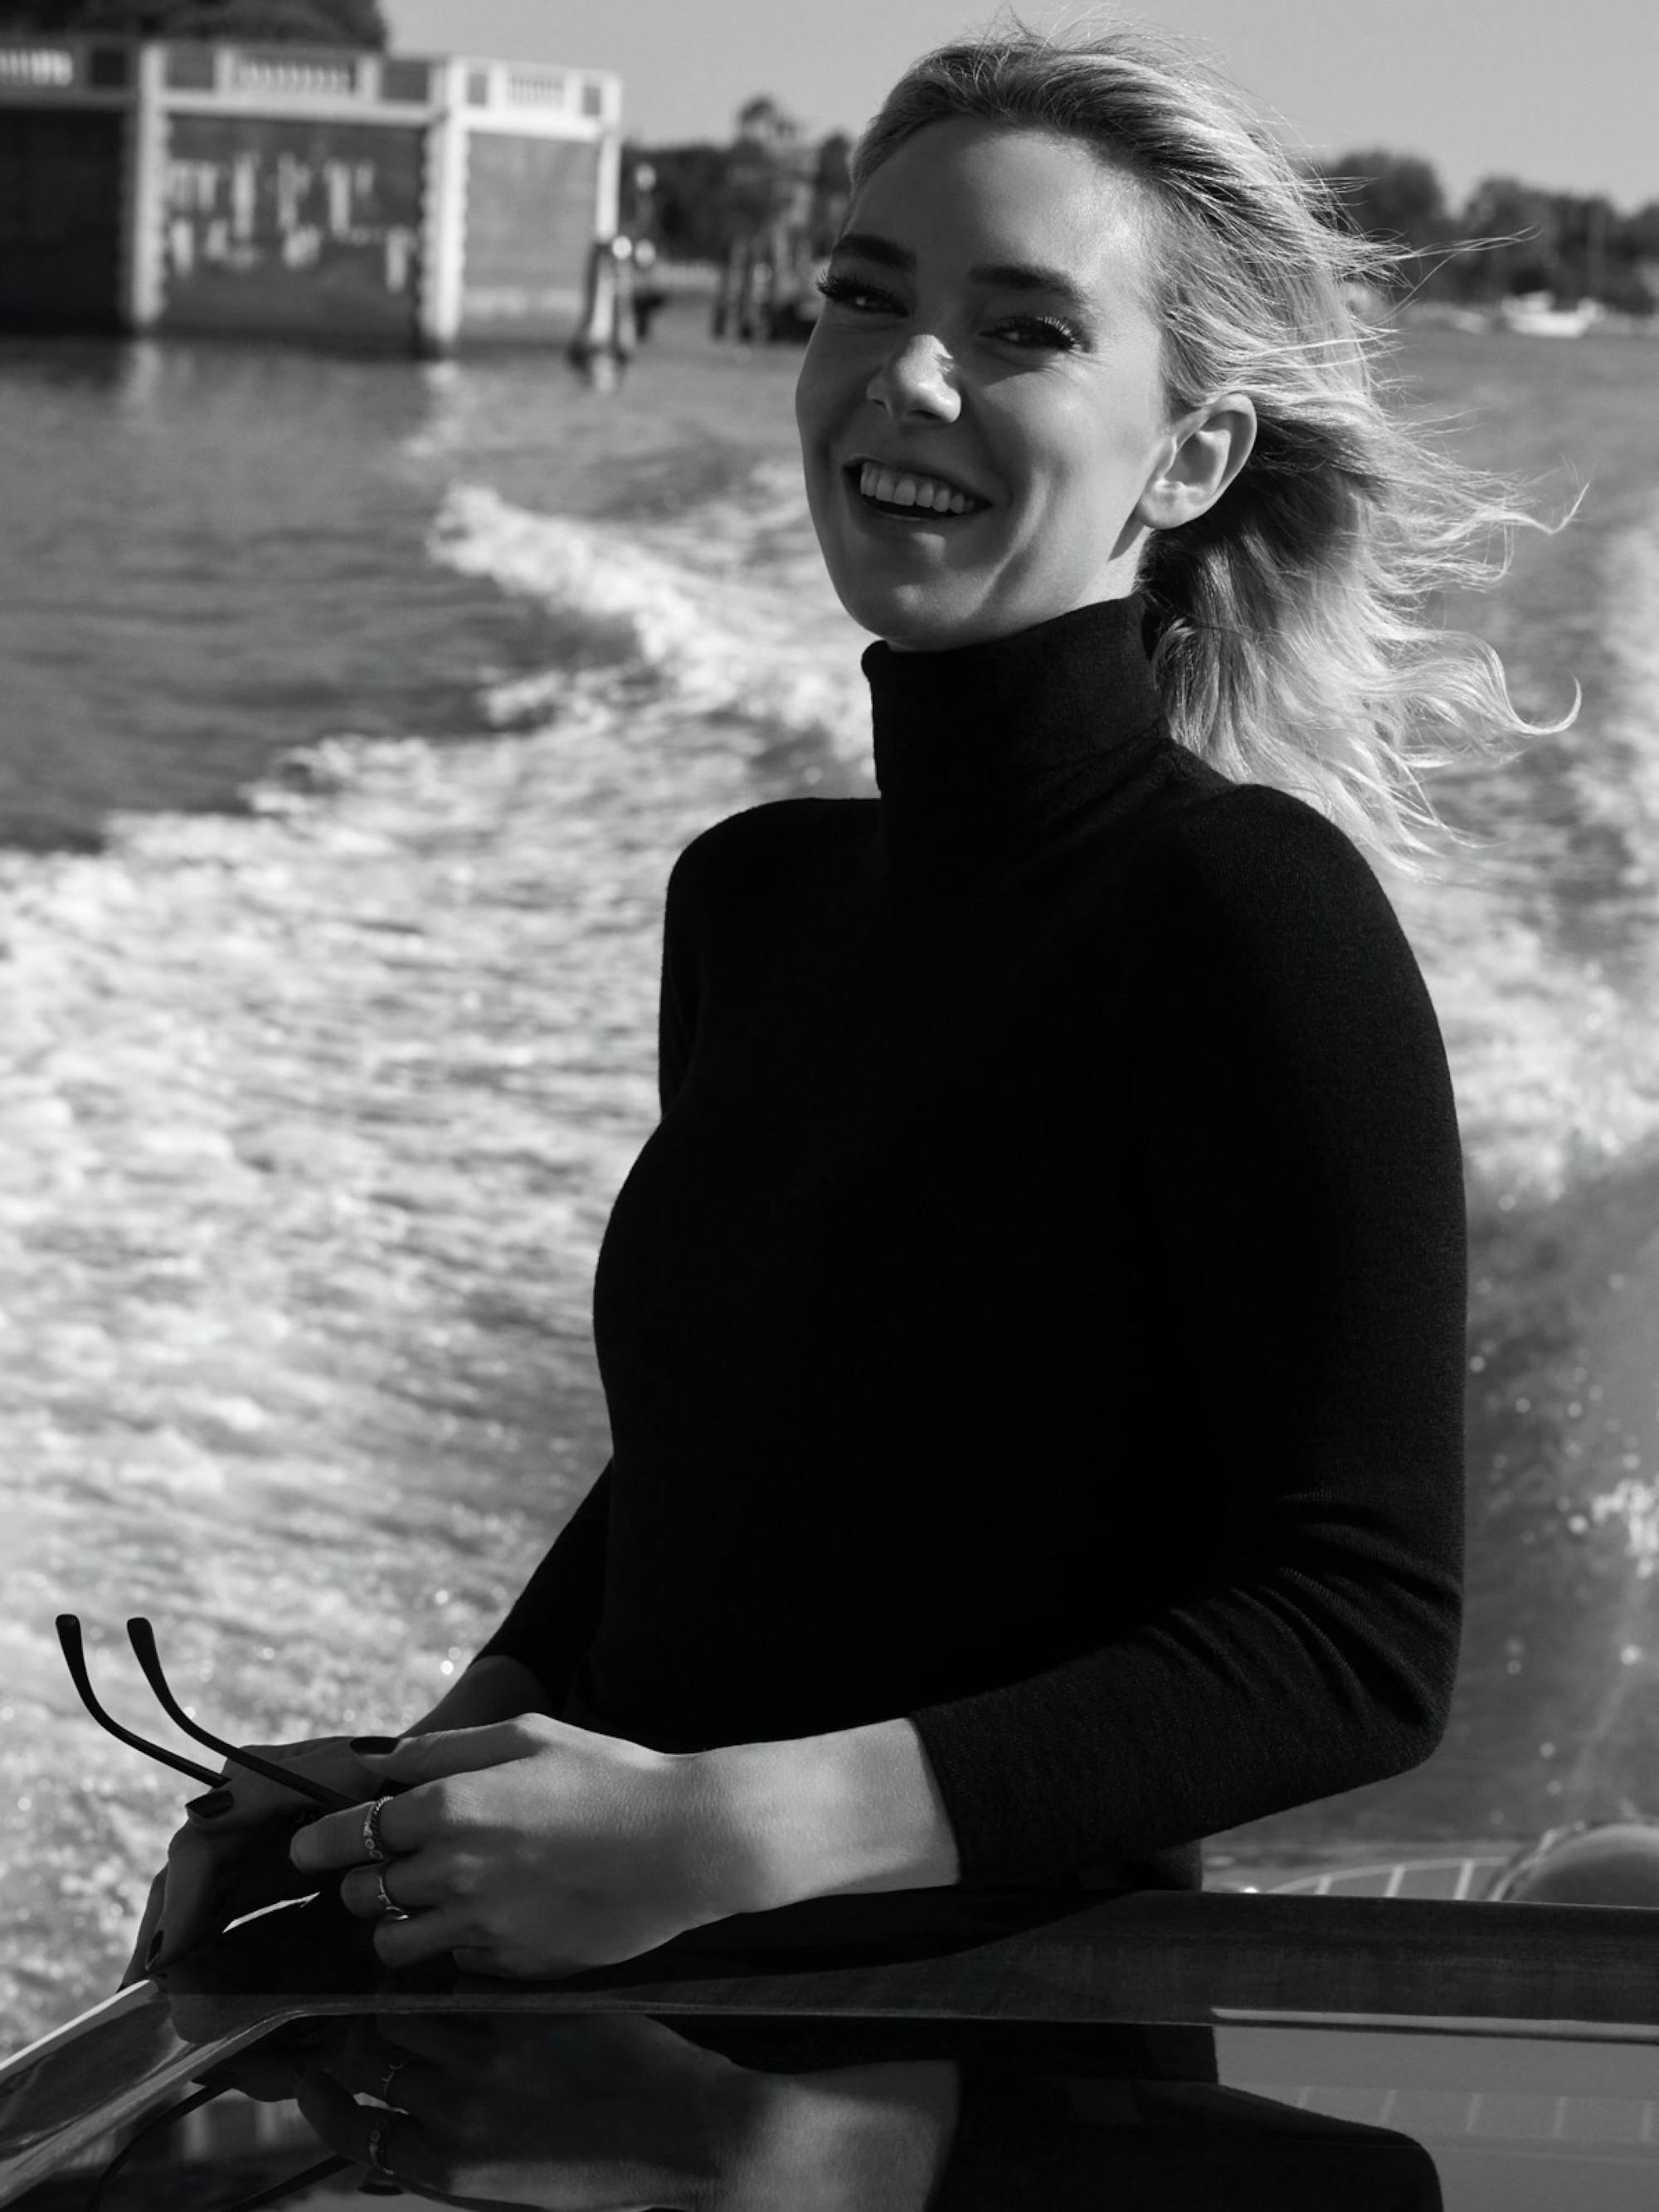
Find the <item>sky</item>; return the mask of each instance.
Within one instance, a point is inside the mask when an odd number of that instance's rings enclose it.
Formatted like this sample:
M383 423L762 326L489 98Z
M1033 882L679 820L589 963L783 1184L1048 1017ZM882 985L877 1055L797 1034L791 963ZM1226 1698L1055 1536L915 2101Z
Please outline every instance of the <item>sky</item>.
M1430 159L1455 202L1480 175L1506 173L1548 188L1606 194L1626 210L1659 199L1659 0L1163 0L1150 11L1023 0L1024 20L1046 29L1088 16L1134 17L1191 38L1247 92L1296 149L1326 157L1377 144ZM756 93L770 93L816 137L837 128L857 132L905 64L929 47L986 22L994 0L381 0L398 48L554 61L614 70L623 77L626 131L647 143L729 138L737 107Z

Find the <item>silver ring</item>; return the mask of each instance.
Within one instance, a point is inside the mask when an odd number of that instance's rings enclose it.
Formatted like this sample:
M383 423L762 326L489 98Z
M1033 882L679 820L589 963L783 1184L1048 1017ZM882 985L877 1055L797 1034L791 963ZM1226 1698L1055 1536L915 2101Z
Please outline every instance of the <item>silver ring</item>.
M376 2094L382 2103L389 2103L392 2086L396 2075L411 2062L407 2056L396 2057L388 2068Z
M393 2115L386 2114L377 2118L371 2127L368 2142L368 2162L375 2172L391 2178L391 2170L382 2154L383 2143Z
M382 1914L400 1914L401 1910L390 1897L382 1868L377 1865L374 1875Z
M379 1823L383 1809L392 1800L389 1794L376 1800L368 1808L365 1815L362 1832L362 1840L365 1855L371 1862L383 1863L392 1856L386 1848L380 1834Z

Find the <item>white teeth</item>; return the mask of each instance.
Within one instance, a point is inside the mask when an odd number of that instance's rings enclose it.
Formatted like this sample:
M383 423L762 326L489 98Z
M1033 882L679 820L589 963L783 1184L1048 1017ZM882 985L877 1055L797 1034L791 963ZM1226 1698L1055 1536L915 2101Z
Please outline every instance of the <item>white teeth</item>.
M959 515L965 513L972 502L967 495L936 480L897 472L868 461L861 464L859 489L862 495L888 503Z

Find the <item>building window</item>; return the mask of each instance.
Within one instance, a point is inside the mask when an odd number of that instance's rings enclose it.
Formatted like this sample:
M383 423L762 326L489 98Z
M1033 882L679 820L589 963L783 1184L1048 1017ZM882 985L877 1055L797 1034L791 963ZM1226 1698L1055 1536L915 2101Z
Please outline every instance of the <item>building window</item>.
M45 49L0 49L0 85L21 86L34 89L64 88L72 85L75 78L74 58L69 51Z
M94 88L109 90L125 88L131 82L131 65L129 50L123 46L95 46L90 48L88 57L88 84Z
M431 70L427 62L388 57L380 64L380 96L384 101L425 105L431 101Z
M597 118L602 116L604 110L604 88L598 81L589 80L583 83L581 93L581 112L584 117Z
M213 91L216 88L216 54L212 46L203 44L168 44L166 48L165 77L167 87L179 90Z
M487 107L490 105L491 91L489 71L483 70L474 70L468 72L466 78L466 101L469 106L478 107Z

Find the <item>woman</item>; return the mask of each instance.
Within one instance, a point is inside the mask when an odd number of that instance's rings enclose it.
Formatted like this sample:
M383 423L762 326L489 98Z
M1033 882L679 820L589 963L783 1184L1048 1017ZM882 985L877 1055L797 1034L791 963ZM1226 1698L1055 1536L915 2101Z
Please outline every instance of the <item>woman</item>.
M1343 289L1367 252L1184 58L1118 33L1068 45L1018 30L925 58L897 85L865 137L797 400L811 514L836 591L867 629L879 799L763 805L696 838L669 880L660 1029L662 1117L619 1195L598 1267L594 1326L615 1454L480 1657L402 1741L288 1747L288 1757L363 1799L294 1836L295 1893L336 1877L389 1965L452 1952L461 1966L531 1977L622 1960L711 1919L816 1895L963 1882L1198 1886L1205 1835L1401 1772L1429 1756L1446 1724L1460 1631L1465 1235L1458 1129L1443 1046L1423 981L1371 865L1418 866L1437 830L1418 772L1522 729L1486 650L1425 625L1424 594L1475 573L1487 530L1521 519L1385 415ZM240 1903L237 1852L285 1800L242 1773L194 1807L152 1899L133 1966L161 1965Z

